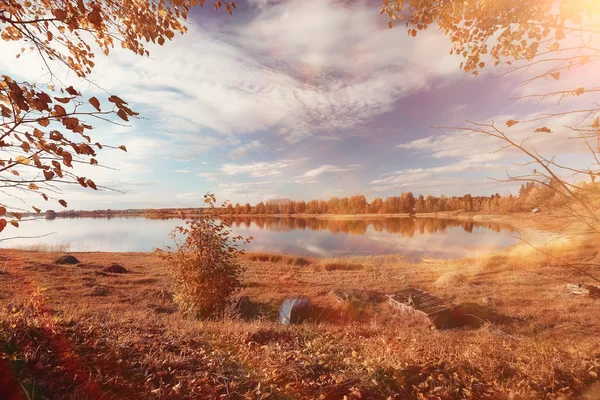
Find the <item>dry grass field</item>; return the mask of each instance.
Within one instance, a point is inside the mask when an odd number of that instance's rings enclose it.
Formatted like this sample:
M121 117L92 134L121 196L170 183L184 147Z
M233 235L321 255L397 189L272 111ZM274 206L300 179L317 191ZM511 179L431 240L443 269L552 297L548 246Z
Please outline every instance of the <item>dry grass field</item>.
M600 264L600 255L597 237L579 241L557 241L543 248L547 256L524 244L474 259L414 262L396 256L313 259L263 254L246 254L242 262L245 267L242 294L251 297L257 316L249 321L198 321L182 318L173 302L166 265L153 253L73 253L80 263L60 266L53 261L62 254L0 249L0 399L199 399L208 398L289 399L386 399L477 399L600 398L600 299L570 295L566 290L566 282L594 283L580 272L562 262ZM423 321L398 314L377 296L359 296L340 303L334 293L365 290L389 294L409 286L424 289L460 305L481 324L437 331ZM288 295L308 294L316 305L313 319L301 325L282 327L275 322L278 306ZM124 266L126 273L106 272L113 262ZM600 266L581 266L600 277Z

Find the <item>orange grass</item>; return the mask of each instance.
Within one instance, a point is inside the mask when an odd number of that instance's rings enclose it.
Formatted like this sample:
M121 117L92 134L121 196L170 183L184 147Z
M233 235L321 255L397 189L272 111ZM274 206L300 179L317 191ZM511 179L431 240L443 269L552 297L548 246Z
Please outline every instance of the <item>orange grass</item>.
M580 272L559 265L555 260L520 245L497 253L463 260L410 263L398 256L362 257L328 260L310 260L312 265L296 265L297 257L261 254L244 256L243 295L248 295L260 314L252 321L196 321L182 318L173 302L166 266L152 253L75 253L81 264L58 266L53 263L58 254L0 250L0 258L8 267L0 279L0 398L9 398L11 391L40 399L153 398L176 399L219 398L329 399L430 398L584 398L599 399L600 349L600 300L567 295L565 281L589 283ZM385 294L413 285L460 303L483 306L483 297L494 299L497 313L510 317L507 322L487 323L478 328L435 331L423 322L397 314L384 303L353 301L339 303L333 290L367 289ZM296 293L310 296L316 306L313 320L300 326L283 327L275 323L277 309L283 299ZM547 250L571 262L600 263L597 239L578 244L558 245ZM102 270L114 262L125 266L127 274L109 274ZM449 272L462 275L460 280L439 278Z

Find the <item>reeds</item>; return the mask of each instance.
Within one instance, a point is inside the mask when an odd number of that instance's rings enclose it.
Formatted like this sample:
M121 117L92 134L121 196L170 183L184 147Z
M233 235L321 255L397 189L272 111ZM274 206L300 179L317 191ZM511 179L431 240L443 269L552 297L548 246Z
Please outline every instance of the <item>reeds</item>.
M37 243L24 245L20 245L16 246L17 249L30 252L44 252L61 253L65 253L70 251L71 246L71 242L62 242L64 243L53 244L41 243Z

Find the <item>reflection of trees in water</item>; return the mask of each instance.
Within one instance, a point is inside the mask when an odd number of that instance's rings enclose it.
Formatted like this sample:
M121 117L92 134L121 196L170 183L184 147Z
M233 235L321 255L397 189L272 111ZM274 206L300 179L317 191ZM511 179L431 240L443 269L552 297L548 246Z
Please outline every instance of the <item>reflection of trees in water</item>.
M400 234L404 237L412 237L416 234L422 235L426 233L432 234L437 232L446 233L449 228L461 228L468 233L472 233L474 229L485 228L498 233L502 230L515 231L508 225L488 222L466 221L451 219L429 218L394 218L350 220L333 220L309 218L262 217L244 216L246 217L231 217L232 227L249 227L253 225L261 229L266 229L272 231L282 231L286 232L296 230L328 231L335 234L342 233L356 235L365 235L370 225L375 232L383 232Z

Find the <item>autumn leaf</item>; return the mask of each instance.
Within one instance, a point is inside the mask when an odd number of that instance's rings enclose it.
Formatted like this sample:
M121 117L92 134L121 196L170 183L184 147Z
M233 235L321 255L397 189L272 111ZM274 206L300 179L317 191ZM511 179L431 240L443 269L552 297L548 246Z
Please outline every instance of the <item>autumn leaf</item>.
M7 221L4 219L0 219L0 232L2 232L5 228L7 224Z
M111 95L108 100L113 103L114 103L118 105L127 104L127 103L117 96L113 95Z
M91 97L89 100L90 104L98 111L101 111L100 104L99 100L95 97Z
M63 139L64 139L64 137L60 132L56 131L51 131L50 134L50 138L51 140L60 141Z
M19 220L23 219L22 218L22 213L16 212L12 212L9 214L11 214L16 218Z
M98 190L94 182L93 181L88 179L87 181L87 185L93 189L96 190Z
M96 159L92 158L90 160L90 164L93 165L97 165L98 163L98 161Z
M55 175L52 171L48 171L44 170L43 173L46 180L51 180Z
M36 184L32 183L29 183L31 184L27 187L31 190L39 190L39 188Z
M67 16L67 12L64 10L59 9L55 9L51 11L57 19L61 21L63 21L65 20Z
M513 120L508 120L506 123L507 126L510 127L514 126L514 125L519 123L519 121Z
M59 116L64 116L67 114L65 109L61 106L59 105L55 105L54 110L55 114Z
M20 155L15 158L15 162L20 164L29 165L30 163L30 159Z
M600 117L597 117L593 123L592 126L594 128L600 128Z
M123 109L119 109L119 112L118 110L117 114L121 119L125 121L129 121L127 115Z
M123 151L127 152L127 149L125 145L121 145L120 147L119 145L119 149L123 150Z
M541 132L546 133L552 133L552 132L549 128L545 127L541 127L543 128L539 128L534 131L537 133Z
M2 206L0 206L0 216L2 216L6 214L6 208Z
M67 206L67 202L65 200L61 199L57 201L60 203L58 204L60 204L64 207L66 208Z
M10 221L11 225L12 225L18 228L19 226L19 222L15 220L12 220Z
M43 168L43 167L40 160L39 156L37 154L33 154L32 157L33 160L35 165L39 168Z
M69 87L65 89L70 95L74 96L78 96L79 94L79 92L72 87L74 86L69 86Z
M581 87L580 87L576 89L575 88L574 94L578 96L579 96L585 93L585 88Z
M555 80L559 80L560 78L560 72L556 72L554 73L550 73L550 76L554 78Z
M67 117L69 118L63 118L62 121L63 125L68 129L71 130L75 130L79 125L79 121L77 118L71 117Z
M38 208L34 206L31 207L39 214L40 212L41 214L41 209Z
M98 29L102 28L102 23L103 21L100 12L96 9L88 15L88 19L90 23L91 23Z
M63 162L65 166L70 167L72 167L72 156L68 151L67 153L66 151L62 153Z
M50 120L47 118L42 118L37 121L41 126L46 127L50 124Z

